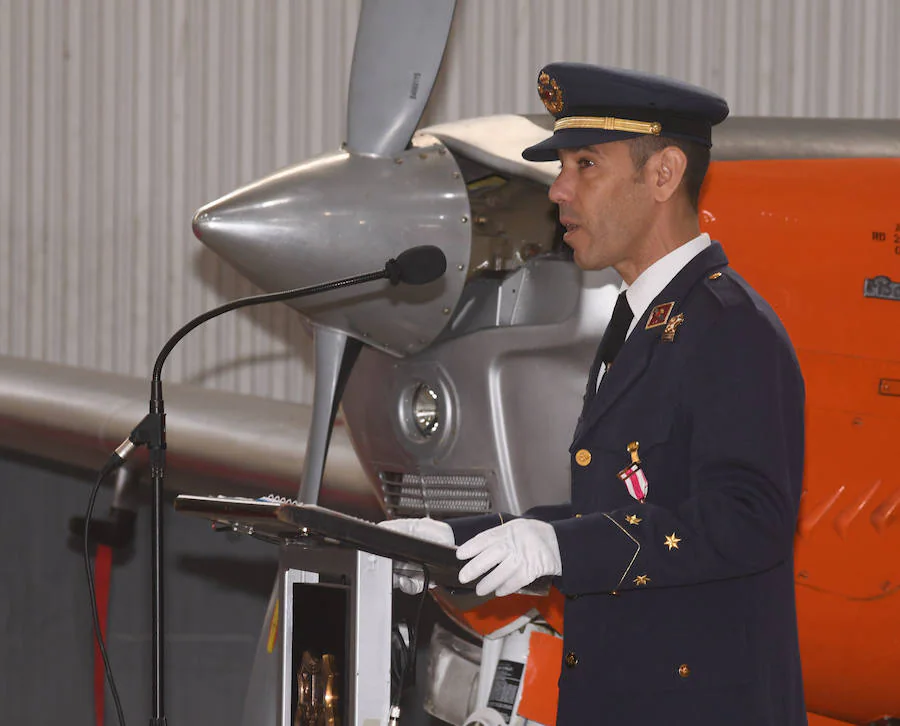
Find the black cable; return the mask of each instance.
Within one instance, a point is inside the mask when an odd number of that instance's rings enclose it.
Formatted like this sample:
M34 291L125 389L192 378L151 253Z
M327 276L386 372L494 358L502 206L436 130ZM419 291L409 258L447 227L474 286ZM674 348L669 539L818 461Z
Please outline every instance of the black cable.
M99 618L99 613L94 586L94 574L90 559L89 533L91 520L95 502L103 479L116 468L111 459L101 470L91 492L85 516L83 538L83 549L84 563L87 577L94 633L102 657L106 677L115 706L120 726L125 726L126 723L122 706L112 672L108 655L102 634Z
M402 667L401 666L398 686L391 704L392 709L398 707L404 690L407 672L410 666L415 674L417 655L417 640L424 603L429 594L430 577L427 567L423 565L424 581L424 586L418 602L414 623L409 633L408 654L401 654Z
M160 351L153 368L152 380L160 381L163 364L171 351L180 340L192 330L207 321L230 311L244 307L288 300L294 297L311 295L357 284L383 279L387 276L387 272L382 270L375 272L303 288L297 288L285 291L261 294L238 299L224 304L210 310L192 319L173 334Z

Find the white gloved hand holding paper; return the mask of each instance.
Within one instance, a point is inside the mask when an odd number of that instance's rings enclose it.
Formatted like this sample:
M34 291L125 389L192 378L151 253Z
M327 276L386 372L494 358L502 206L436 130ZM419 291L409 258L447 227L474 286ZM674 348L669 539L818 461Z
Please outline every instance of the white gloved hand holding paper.
M416 538L447 546L455 546L455 540L453 531L449 524L441 521L427 518L411 518L387 520L379 522L379 526ZM393 567L393 587L398 589L407 594L413 595L420 594L424 588L424 572L419 565L395 560Z
M485 575L476 585L476 592L480 597L494 592L496 596L503 596L513 593L530 584L537 578L562 574L561 558L557 538L553 526L547 522L531 519L516 519L501 525L485 530L458 547L457 558L461 560L470 560L460 572L459 578L461 583L465 584Z

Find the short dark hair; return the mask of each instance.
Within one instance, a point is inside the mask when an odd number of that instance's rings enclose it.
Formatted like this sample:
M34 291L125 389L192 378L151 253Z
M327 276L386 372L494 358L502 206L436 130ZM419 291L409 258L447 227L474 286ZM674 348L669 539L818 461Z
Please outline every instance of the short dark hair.
M640 171L653 154L669 146L674 146L682 150L688 160L682 182L694 212L698 211L700 191L710 162L710 148L702 144L687 140L656 136L644 135L631 140L630 153L636 171Z

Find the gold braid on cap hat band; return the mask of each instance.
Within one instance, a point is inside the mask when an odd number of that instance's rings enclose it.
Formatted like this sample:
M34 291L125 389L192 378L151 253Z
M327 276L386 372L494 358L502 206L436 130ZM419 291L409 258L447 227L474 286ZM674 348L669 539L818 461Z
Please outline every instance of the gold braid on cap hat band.
M566 129L597 129L654 135L659 135L662 129L661 122L648 122L608 117L572 116L557 120L554 125L554 131Z

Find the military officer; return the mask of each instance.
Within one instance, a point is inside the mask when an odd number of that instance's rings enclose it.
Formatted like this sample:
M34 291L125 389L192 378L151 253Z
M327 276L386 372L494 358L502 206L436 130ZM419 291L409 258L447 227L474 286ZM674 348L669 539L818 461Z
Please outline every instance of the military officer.
M451 521L400 520L393 526L421 537L458 545L462 582L477 581L477 593L511 594L541 576L552 576L566 598L558 725L608 724L618 726L795 726L806 723L794 601L792 546L801 488L804 448L804 385L792 344L772 309L729 265L723 248L698 229L698 198L709 161L712 127L728 116L727 102L711 92L672 80L629 71L571 63L553 63L540 71L537 90L555 121L553 135L522 153L527 160L559 162L560 172L549 190L577 264L584 269L615 268L623 278L622 290L588 378L584 403L571 446L571 502L536 508L518 517L500 514Z

